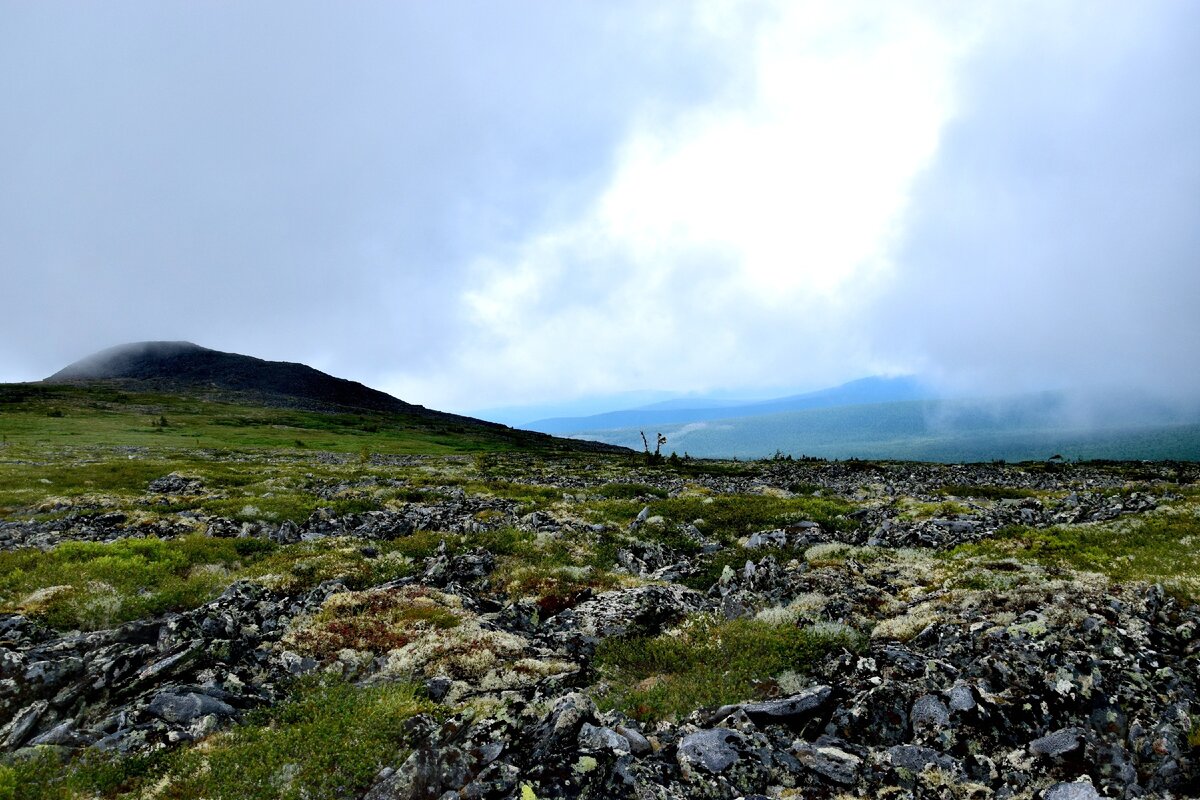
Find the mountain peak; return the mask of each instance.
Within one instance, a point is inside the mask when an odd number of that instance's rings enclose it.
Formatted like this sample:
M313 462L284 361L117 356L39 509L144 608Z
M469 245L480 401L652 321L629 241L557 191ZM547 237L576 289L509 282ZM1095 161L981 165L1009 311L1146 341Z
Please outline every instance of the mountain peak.
M170 359L217 352L186 341L145 341L118 345L96 352L67 366L44 380L50 383L127 378L157 377L167 370Z
M414 414L422 416L476 421L426 409L353 381L335 377L300 363L269 361L245 355L214 350L187 341L146 341L119 345L97 352L71 364L47 378L45 383L83 383L97 381L113 382L143 390L177 392L236 393L269 405L311 408L321 410L337 407Z

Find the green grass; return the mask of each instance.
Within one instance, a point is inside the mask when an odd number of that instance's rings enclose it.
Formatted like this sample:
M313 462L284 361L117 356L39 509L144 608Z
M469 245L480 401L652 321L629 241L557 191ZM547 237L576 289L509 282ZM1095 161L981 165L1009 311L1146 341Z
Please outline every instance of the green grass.
M252 800L272 798L332 799L352 796L366 790L382 766L403 761L401 750L405 742L403 723L416 714L433 709L429 703L420 699L415 688L405 684L391 684L361 689L340 682L305 686L289 701L263 714L260 718L214 739L207 748L184 751L175 767L168 773L171 782L160 796L168 800L207 798L214 800Z
M1137 581L1159 582L1179 597L1200 602L1200 521L1191 505L1179 509L1140 518L1127 518L1109 523L1054 527L1042 529L1014 526L1004 528L990 539L956 548L947 557L973 570L980 560L1011 558L1052 566L1101 573L1118 582Z
M41 747L18 757L0 757L0 800L82 800L86 798L134 797L142 786L160 776L170 765L172 756L165 751L157 751L141 755L123 756L86 750L73 760L65 764L52 747Z
M1002 486L954 484L947 484L940 488L941 495L948 496L994 500L1011 499L1021 499L1039 496L1037 492L1033 490Z
M195 607L215 597L231 581L231 575L274 548L267 542L248 539L212 539L196 534L169 541L154 538L121 540L113 543L67 542L48 552L32 549L0 552L0 609L8 611L23 610L29 615L59 629L97 629L148 616Z
M334 517L381 509L383 504L378 500L369 497L326 499L302 492L273 492L268 496L249 496L204 500L188 505L207 514L249 521L267 520L273 522L292 521L298 523L305 522L318 508L326 508Z
M327 580L340 579L353 589L364 588L411 574L415 567L411 553L423 557L436 550L436 544L423 537L418 541L408 541L411 537L388 542L374 541L368 542L352 537L328 537L309 542L303 542L280 547L243 568L236 576L258 580L272 587L291 593L305 591ZM370 558L361 551L368 545L378 553Z
M366 447L368 453L391 454L485 453L518 450L556 451L569 447L565 442L521 431L395 414L367 412L330 413L212 401L200 397L119 391L107 386L82 387L47 385L0 384L0 443L16 448L94 447L129 446L154 448L254 450L269 449L292 451L317 450L358 454ZM163 416L169 421L167 427L158 424Z
M604 535L582 536L571 539L539 539L535 533L514 528L499 529L463 535L421 531L389 543L398 550L415 558L429 557L443 541L450 556L475 548L484 548L496 557L496 566L489 578L494 592L503 599L514 600L530 597L548 616L576 604L588 594L615 588L619 583L619 577L612 572L618 543Z
M637 499L650 497L659 498L665 498L669 495L666 490L644 484L632 483L607 483L597 488L594 492L608 499Z
M0 800L77 800L94 797L158 797L167 800L266 800L276 798L326 800L355 796L369 787L380 767L402 762L407 745L403 724L415 714L434 712L433 705L420 697L416 688L404 683L362 688L331 680L298 682L291 699L275 707L251 715L245 724L206 740L201 747L125 758L90 752L64 765L49 747L28 758L0 762ZM163 780L162 789L151 792L150 787Z
M845 501L830 498L802 497L785 498L769 495L717 495L710 497L684 497L661 500L650 503L651 514L662 515L668 522L689 523L696 519L703 519L702 532L715 536L727 544L753 532L806 520L816 521L829 530L845 530L854 526L845 516L855 508Z
M709 617L698 617L683 628L680 635L604 640L597 650L596 661L600 674L614 688L599 700L602 707L618 709L644 722L675 718L699 709L762 698L776 688L773 679L785 672L806 672L832 652L862 647L863 637L847 630L772 625L754 620L719 621Z
M368 558L362 551L367 542L349 537L334 537L282 546L257 538L219 539L195 534L171 540L125 539L113 543L67 542L51 550L26 549L0 552L0 611L20 611L55 628L93 630L171 611L185 611L210 601L235 580L247 577L295 594L327 580L340 579L352 588L363 588L407 575L414 569L413 560L434 553L440 539L430 533L388 542L370 542L377 555Z

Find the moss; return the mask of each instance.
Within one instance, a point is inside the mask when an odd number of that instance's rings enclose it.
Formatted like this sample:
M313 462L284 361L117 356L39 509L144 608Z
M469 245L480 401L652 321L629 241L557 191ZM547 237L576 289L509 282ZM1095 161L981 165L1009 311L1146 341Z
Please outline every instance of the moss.
M926 606L919 606L898 616L883 620L877 623L871 632L871 638L906 642L910 640L930 625L938 621L940 615L933 609Z
M905 499L898 502L899 513L897 518L915 520L924 520L936 518L953 518L960 515L969 515L974 511L971 507L962 503L948 500L938 503L922 502L910 499Z
M1037 491L1005 486L981 485L948 484L940 488L939 493L946 496L994 500L1009 499L1021 499L1039 496Z
M249 545L240 540L218 539L192 535L173 540L145 539L124 539L113 543L67 542L47 552L32 549L0 552L0 609L25 613L58 629L98 629L147 616L195 607L217 596L243 567L262 558L274 548L266 544Z
M415 564L400 542L370 542L377 555L369 558L363 551L364 541L350 537L330 537L311 542L304 542L281 547L242 570L240 575L257 580L273 588L293 592L305 590L327 580L340 579L352 588L363 588L411 574Z
M30 752L6 756L0 763L0 800L75 800L80 798L107 797L136 793L143 786L161 776L170 766L172 756L163 751L128 756L86 749L73 760L65 760L53 747L39 747Z
M502 579L503 590L511 599L533 598L546 618L575 605L595 593L615 588L620 584L620 579L614 573L589 566L580 567L542 563L528 566L522 565L509 569L506 577Z
M803 558L804 548L748 549L740 545L733 545L710 555L699 557L695 569L678 583L699 591L705 591L718 581L726 568L738 573L742 569L747 561L758 561L768 555L772 556L779 564L787 564L790 560Z
M421 699L415 686L397 683L361 688L338 682L303 682L290 700L256 717L251 722L209 740L204 747L182 752L167 776L167 784L158 796L172 800L201 797L217 800L254 800L270 798L339 798L359 794L369 786L380 768L403 760L400 750L406 743L403 723L415 714L433 712L433 705Z
M65 782L65 772L58 758L50 748L40 748L32 754L24 758L7 757L0 764L0 800L53 800L72 797L72 792Z
M854 524L845 516L853 510L853 506L839 499L810 497L783 497L768 495L739 494L704 497L679 497L650 503L651 514L660 515L669 522L689 523L696 519L704 520L701 531L731 545L737 538L760 530L779 527L805 520L816 521L828 530L849 530Z
M773 625L786 625L795 624L802 620L816 620L829 601L827 597L813 593L806 593L796 597L786 605L766 608L761 610L756 614L755 619Z
M776 685L774 679L786 671L807 671L831 653L863 646L863 637L847 629L809 628L778 626L752 620L722 621L710 616L702 616L692 619L677 632L650 638L608 639L601 643L596 654L597 668L611 688L598 702L605 708L616 708L644 722L677 717L696 709L749 700L769 694Z
M814 566L837 564L844 562L849 556L853 548L849 545L837 542L828 542L811 546L804 551L804 559Z
M1200 530L1200 520L1191 502L1174 509L1168 509L1140 518L1126 518L1107 523L1052 527L1043 529L1015 526L1004 528L990 539L956 548L947 558L964 573L976 570L981 561L1001 562L1009 558L1049 566L1100 573L1120 582L1137 580L1160 582L1175 595L1191 602L1200 601Z
M328 598L317 615L290 634L289 639L301 652L324 659L332 658L344 648L380 654L399 648L420 637L425 630L456 628L461 622L461 610L451 608L447 597L438 592L417 587L398 588L339 593Z
M666 498L669 493L665 490L644 484L632 483L608 483L596 488L596 493L607 499L625 499Z

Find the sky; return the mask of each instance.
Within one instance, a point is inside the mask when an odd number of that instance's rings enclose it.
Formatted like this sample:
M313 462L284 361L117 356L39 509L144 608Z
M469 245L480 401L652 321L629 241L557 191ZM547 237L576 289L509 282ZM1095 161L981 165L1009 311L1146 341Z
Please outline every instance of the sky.
M828 386L868 375L918 374L959 391L1137 387L1169 396L1200 397L1200 4L1185 2L628 2L254 3L212 2L0 3L0 364L0 381L38 380L92 351L131 340L180 340L275 360L300 361L430 407L459 411L670 391L752 397Z

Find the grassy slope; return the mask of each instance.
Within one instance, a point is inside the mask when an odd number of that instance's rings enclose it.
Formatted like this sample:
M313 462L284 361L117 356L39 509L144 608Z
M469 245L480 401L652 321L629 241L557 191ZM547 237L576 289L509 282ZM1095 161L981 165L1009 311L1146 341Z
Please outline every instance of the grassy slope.
M21 384L0 385L0 438L9 453L38 452L60 447L119 446L152 447L161 452L175 448L236 450L270 448L358 452L364 447L381 454L427 454L561 448L564 444L522 431L434 421L403 415L371 412L353 413L326 413L209 401L176 395L120 392L111 388ZM165 417L167 426L157 425Z

